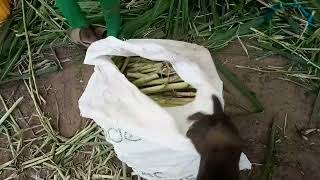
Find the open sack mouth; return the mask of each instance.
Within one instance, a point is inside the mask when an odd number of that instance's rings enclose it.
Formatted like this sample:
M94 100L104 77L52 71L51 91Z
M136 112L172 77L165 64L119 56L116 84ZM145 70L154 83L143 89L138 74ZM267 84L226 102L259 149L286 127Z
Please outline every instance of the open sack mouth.
M164 107L169 107L182 106L187 104L193 101L196 95L196 89L186 82L180 78L170 63L165 61L154 61L140 57L135 56L131 57L126 57L116 56L111 59L119 69L127 78L130 82L140 89L141 92L145 94L161 106Z
M155 176L160 174L165 179L183 179L187 176L195 178L199 169L200 157L192 143L184 134L191 127L187 117L197 112L213 113L212 95L217 96L223 105L223 98L222 93L223 85L215 67L212 57L208 50L201 46L179 41L155 39L134 39L122 41L113 37L108 38L97 41L88 48L84 63L95 66L94 71L83 94L79 100L79 108L82 116L93 120L106 131L106 140L114 145L118 158L134 169L141 177L149 179L160 179ZM240 169L250 169L251 165L244 153L239 165ZM130 134L134 137L138 137L139 141L133 141L126 139L126 134ZM126 141L117 142L113 141L114 137ZM118 135L107 132L115 132L117 129Z

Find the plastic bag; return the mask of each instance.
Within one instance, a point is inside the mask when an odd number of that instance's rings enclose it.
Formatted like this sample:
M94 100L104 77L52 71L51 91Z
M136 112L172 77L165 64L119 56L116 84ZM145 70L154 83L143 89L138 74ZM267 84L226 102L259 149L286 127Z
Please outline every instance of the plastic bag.
M191 142L185 135L188 129L191 125L187 117L196 112L213 113L212 94L216 95L223 103L223 85L220 79L208 50L203 47L193 44L170 40L148 39L134 39L122 41L112 37L107 38L93 43L88 49L84 63L86 64L95 65L95 69L83 94L79 101L79 105L82 116L93 119L96 123L104 129L107 141L113 144L117 156L143 178L150 179L195 179L197 175L200 158L193 146ZM130 83L127 79L118 69L111 60L111 56L139 56L156 61L166 61L170 62L177 73L182 79L197 89L195 100L187 105L175 107L165 108L161 107L148 97L141 92L136 86ZM240 162L240 169L251 169L251 164L243 153Z

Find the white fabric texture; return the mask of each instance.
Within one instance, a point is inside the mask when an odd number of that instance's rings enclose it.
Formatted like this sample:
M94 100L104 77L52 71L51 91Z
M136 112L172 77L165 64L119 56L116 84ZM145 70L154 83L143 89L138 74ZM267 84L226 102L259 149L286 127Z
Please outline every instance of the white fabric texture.
M190 179L195 179L197 175L200 158L191 142L185 135L188 129L191 125L187 117L196 112L213 113L212 94L216 95L224 105L223 96L223 84L217 72L210 53L206 48L198 45L182 42L170 40L148 39L134 39L122 41L113 37L109 37L94 43L88 48L84 63L95 66L94 71L82 96L79 101L79 106L82 116L93 119L96 123L104 129L107 141L113 144L114 148L119 159L126 163L140 176L150 180L165 179L171 180ZM161 107L145 95L122 74L111 60L111 56L140 56L155 61L168 61L182 79L197 89L195 100L187 105L175 107L165 108ZM246 156L242 153L240 164L240 169L250 169L251 165Z

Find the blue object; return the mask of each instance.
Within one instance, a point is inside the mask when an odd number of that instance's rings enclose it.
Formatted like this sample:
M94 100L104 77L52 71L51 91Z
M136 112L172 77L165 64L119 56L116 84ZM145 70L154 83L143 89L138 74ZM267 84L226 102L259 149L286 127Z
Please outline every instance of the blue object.
M271 19L274 14L281 9L288 10L290 8L298 10L307 18L307 26L313 28L316 26L313 23L314 19L312 14L310 10L307 8L301 5L301 3L296 0L295 1L294 3L286 3L280 2L270 7L273 12L274 13L268 13L267 16Z

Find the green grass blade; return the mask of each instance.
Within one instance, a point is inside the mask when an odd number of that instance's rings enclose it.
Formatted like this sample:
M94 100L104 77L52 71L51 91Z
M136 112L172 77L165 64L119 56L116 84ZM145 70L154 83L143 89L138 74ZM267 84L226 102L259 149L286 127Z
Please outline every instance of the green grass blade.
M178 6L176 10L175 21L173 32L173 37L176 37L177 35L178 30L179 26L180 13L181 9L181 0L178 0Z
M170 33L171 35L173 24L172 26L174 10L174 5L176 1L177 0L171 0L170 2L170 6L168 16L166 20L166 34L168 38L169 36Z
M1 82L6 78L8 74L12 69L12 67L14 67L16 62L20 59L21 54L22 54L26 47L26 43L24 41L20 46L19 50L17 51L15 55L12 59L8 59L5 67L4 68L3 72L1 73L0 82Z
M184 29L188 29L189 19L189 14L190 16L189 11L189 0L183 0L182 5L182 17L183 27Z
M211 7L213 16L212 19L213 17L212 23L213 21L214 26L218 26L221 25L221 21L219 17L220 17L218 12L217 5L217 0L210 1L211 3Z
M231 41L238 36L240 36L245 35L253 32L249 29L252 28L258 28L266 22L266 20L265 16L261 16L256 19L246 22L238 26L232 28L226 31L224 30L215 33L210 37L208 41L210 49L211 48L217 48L222 47L226 45Z
M1 41L0 46L0 55L1 55L5 52L3 51L4 47L4 43L3 43L6 39L8 36L11 24L13 20L13 18L12 18L6 22L5 22L4 26L3 24L1 28L0 26L0 43Z
M155 6L151 9L147 11L141 15L130 21L125 23L122 30L121 36L125 38L129 38L134 37L137 33L137 31L142 31L148 28L148 26L146 27L145 25L149 25L153 23L157 17L161 15L164 12L170 7L170 1L166 0L165 1L161 0L157 0Z
M240 81L233 72L231 72L228 68L223 65L221 61L217 59L214 60L217 69L223 74L225 78L231 82L233 86L239 90L242 95L243 95L251 102L252 106L254 112L263 112L264 109L262 105L257 98L254 93L249 90L247 86L240 82Z
M276 129L277 127L273 119L271 125L269 132L268 142L267 147L265 154L265 158L263 168L262 166L262 171L259 178L257 179L262 180L273 180L274 169L275 157L276 152L275 148L276 138Z

